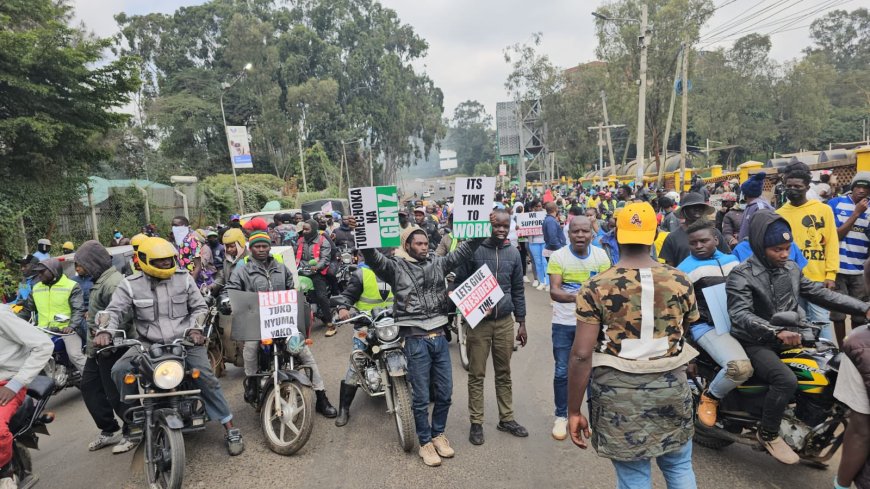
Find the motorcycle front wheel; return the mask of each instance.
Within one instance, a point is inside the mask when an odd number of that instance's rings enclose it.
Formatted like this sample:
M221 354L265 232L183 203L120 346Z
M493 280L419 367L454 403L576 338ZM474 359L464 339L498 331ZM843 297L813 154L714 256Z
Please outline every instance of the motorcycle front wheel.
M411 394L409 386L405 377L391 377L394 414L401 448L406 452L410 452L414 446L414 437L416 433L412 411Z
M279 385L278 391L271 387L261 407L261 424L268 446L272 451L281 455L292 455L304 446L310 437L313 429L313 420L315 397L313 389L294 381L285 381ZM280 409L276 409L276 394L279 398Z
M153 429L151 446L146 448L150 453L150 457L146 458L145 465L146 478L150 488L171 489L178 489L182 487L186 459L183 435L180 430L172 429L162 423L158 423Z

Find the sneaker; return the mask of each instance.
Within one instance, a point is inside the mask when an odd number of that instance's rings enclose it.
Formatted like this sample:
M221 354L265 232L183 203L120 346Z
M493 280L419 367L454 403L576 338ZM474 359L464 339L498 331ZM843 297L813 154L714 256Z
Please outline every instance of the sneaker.
M536 279L532 282L531 286L537 288L540 284L540 282Z
M526 283L530 283L530 279L526 276L524 274L523 278L523 282Z
M702 393L697 411L698 420L705 426L712 427L716 424L718 404L719 401L707 396L706 393Z
M568 435L567 430L567 423L568 421L566 417L556 417L553 427L552 432L552 437L557 440L562 441L566 439Z
M517 437L528 437L528 431L522 426L512 419L511 421L502 421L498 423L497 428L500 431L507 432Z
M428 466L433 467L441 465L441 459L436 450L433 442L430 442L420 447L418 454L423 459L423 463Z
M545 287L545 291L549 293L550 291L550 286L548 283Z
M778 436L772 440L767 441L762 438L761 430L759 430L756 435L758 440L770 454L772 456L781 463L788 464L795 464L799 462L800 458L782 438L781 436Z
M337 329L335 325L331 324L327 324L326 326L326 330L324 336L327 337L331 337L335 335L337 331Z
M88 447L89 451L94 451L99 450L108 446L117 444L122 438L121 430L117 432L108 434L101 432L95 440L89 443Z
M541 291L545 290L546 286L545 284L541 283L539 285L535 287L537 291L538 290Z
M7 477L0 479L0 489L18 489L18 485L13 477Z
M482 425L478 423L471 423L469 435L469 441L474 445L482 445L484 442L484 435Z
M432 439L432 443L436 450L438 455L443 458L451 458L455 455L455 451L450 445L448 440L443 433Z
M137 447L141 440L137 439L133 439L126 437L122 437L120 441L113 447L112 452L114 454L120 454L125 453Z
M227 449L230 456L237 456L244 452L244 442L240 430L236 428L227 429L226 437Z

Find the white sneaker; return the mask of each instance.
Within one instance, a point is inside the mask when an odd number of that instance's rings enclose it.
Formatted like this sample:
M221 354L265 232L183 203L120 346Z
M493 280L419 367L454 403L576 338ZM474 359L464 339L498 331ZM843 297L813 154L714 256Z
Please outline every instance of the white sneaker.
M550 292L550 286L548 283L545 287L545 290L548 292Z
M94 451L99 450L107 446L114 445L118 443L122 439L122 435L121 430L117 432L112 434L106 434L101 432L95 440L89 443L88 447L89 451Z
M0 479L0 489L17 489L18 485L14 478L10 477Z
M537 291L538 290L541 291L545 290L546 286L545 284L541 283L535 287Z
M540 284L540 283L537 279L532 282L531 286L537 288Z
M120 454L125 453L137 447L141 440L132 440L128 437L124 437L113 447L112 452L114 454Z
M524 274L523 279L524 283L530 283L530 280L527 275L526 277Z
M567 424L568 420L564 417L556 417L554 423L552 431L552 435L554 439L561 441L566 439L568 435L567 430Z

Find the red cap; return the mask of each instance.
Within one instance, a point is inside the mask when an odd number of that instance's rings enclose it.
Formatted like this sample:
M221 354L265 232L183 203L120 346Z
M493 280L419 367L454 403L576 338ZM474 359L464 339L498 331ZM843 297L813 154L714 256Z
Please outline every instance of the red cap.
M268 230L268 224L263 218L259 217L255 217L243 225L243 228L249 231L256 231L254 230L264 231Z

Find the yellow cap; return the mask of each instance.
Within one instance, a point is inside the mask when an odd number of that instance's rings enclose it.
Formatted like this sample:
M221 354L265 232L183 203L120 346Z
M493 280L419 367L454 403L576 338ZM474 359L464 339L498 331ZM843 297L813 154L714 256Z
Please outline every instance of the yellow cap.
M650 204L646 202L640 202L627 204L617 216L617 241L621 244L634 244L651 245L655 240L657 225L657 221L655 212Z
M64 243L63 242L62 249L67 250L65 249L73 250L74 248L74 246L72 242L70 241L68 241Z

